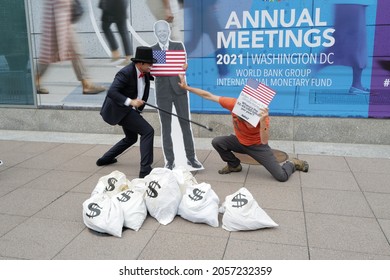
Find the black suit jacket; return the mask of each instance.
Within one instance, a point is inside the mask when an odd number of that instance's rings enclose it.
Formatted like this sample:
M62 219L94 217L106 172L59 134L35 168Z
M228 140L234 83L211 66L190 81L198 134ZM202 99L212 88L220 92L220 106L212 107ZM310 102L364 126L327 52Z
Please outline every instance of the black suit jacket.
M105 99L102 106L100 113L104 121L111 125L115 125L119 123L131 110L133 110L131 106L125 106L124 104L127 98L136 99L138 94L137 79L138 79L135 65L136 64L132 63L127 66L121 69L116 75L113 82L110 87L108 91ZM153 80L153 78L149 73L145 73L145 85L144 94L142 100L147 101L149 95L150 85L150 80ZM144 106L138 108L139 112L143 110Z

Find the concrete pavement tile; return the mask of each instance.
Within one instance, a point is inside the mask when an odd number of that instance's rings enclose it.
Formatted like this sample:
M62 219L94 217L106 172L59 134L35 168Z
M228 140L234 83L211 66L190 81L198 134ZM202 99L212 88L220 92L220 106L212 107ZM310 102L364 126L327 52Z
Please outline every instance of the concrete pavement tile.
M230 240L240 239L239 240L262 242L282 244L296 245L301 246L307 246L307 241L306 234L304 217L303 212L284 211L276 210L271 210L262 208L279 226L272 228L267 228L251 231L239 231L231 233Z
M338 156L313 155L304 155L303 158L305 160L309 163L309 172L316 169L321 170L345 171L350 171L350 169L344 157Z
M20 260L22 259L18 258L4 257L0 256L0 260Z
M228 240L228 237L219 237L181 233L158 230L156 233L150 240L138 259L149 260L222 260Z
M19 146L15 151L15 152L26 153L32 153L36 155L39 154L49 151L62 144L58 143L44 142L23 142L23 145Z
M366 192L364 193L366 197L368 202L372 209L376 218L385 219L390 219L390 194L384 193L376 193Z
M55 191L61 191L65 192L70 190L90 176L90 174L86 172L76 172L56 170L52 170L48 172L24 185L24 188L37 189L43 189Z
M206 179L211 179L226 182L244 182L248 172L249 166L248 164L242 164L242 172L236 172L222 175L217 172L221 169L227 164L222 161L219 155L216 151L211 151L203 163L205 169L197 172L196 177L199 178L198 182L204 181L207 182Z
M111 145L95 145L90 149L81 154L84 156L87 156L96 157L96 161L99 158L113 146Z
M84 229L84 225L78 222L63 221L46 219L31 218L21 224L0 238L0 252L6 257L33 260L49 260L53 258L72 240Z
M353 191L345 191L322 189L315 189L303 188L303 199L304 207L306 212L316 213L331 214L350 216L363 217L374 217L373 213L364 196L361 192Z
M17 151L19 147L23 146L25 142L21 141L8 140L0 140L0 154L7 152ZM0 133L1 136L3 136L2 134L7 132L5 132L1 130ZM1 138L3 139L3 137Z
M75 155L67 154L56 155L47 153L44 153L29 159L17 165L17 167L25 168L29 168L31 169L35 168L51 170L61 165L75 157Z
M140 160L139 147L133 146L124 153L117 158L118 162L113 164L101 167L98 169L97 173L101 174L104 176L116 170L123 172L127 176L129 180L136 178L138 178L140 169ZM162 153L158 149L154 149L154 161L152 167L153 169L156 163L162 157ZM96 158L95 163L98 158L102 156L101 154ZM162 167L162 162L161 165Z
M232 182L226 182L213 180L209 180L204 183L208 183L217 195L218 196L220 205L225 201L226 197L227 196L232 194L239 190L240 188L244 186L242 183ZM199 180L197 176L195 176L196 179L198 183L200 183L205 182L200 180Z
M141 229L137 232L130 230L123 230L121 239L107 234L100 234L86 228L83 232L79 235L63 248L60 253L56 255L54 259L61 260L136 260L139 256L154 234L154 230L149 230Z
M318 248L354 252L375 254L382 255L390 255L390 246L385 237L376 219L368 218L345 216L339 216L324 214L320 214L306 213L306 220L309 248Z
M96 158L91 156L84 156L80 155L82 156L77 156L64 163L57 166L56 166L55 170L72 171L87 172L91 174L95 173L96 172L100 169L100 167L96 165Z
M86 193L90 195L95 188L99 180L102 176L106 175L108 174L102 174L96 173L88 177L85 177L84 181L81 182L75 186L72 190L74 192Z
M218 216L219 222L219 227L213 227L206 224L194 223L185 219L178 215L170 224L160 227L158 231L165 231L181 233L190 234L195 234L204 236L208 236L221 237L228 238L229 233L221 228L221 222L222 216L220 215Z
M217 164L214 162L209 161L207 158L205 162L203 162L204 170L200 170L196 172L196 176L195 176L198 182L207 182L211 178L216 181L225 182L235 182L239 184L243 185L244 182L249 168L249 165L245 164L242 165L242 171L240 172L235 172L227 174L223 174L223 175L218 173L218 170L222 169L226 164L223 162Z
M357 182L362 190L362 191L373 192L390 193L390 174L386 173L372 173L361 172L357 173L354 173Z
M59 145L52 149L47 152L46 153L46 154L56 156L62 156L66 155L77 156L82 154L88 151L93 148L94 148L95 145L91 144L86 144L66 143L61 143L63 144Z
M308 252L307 247L303 246L297 246L282 244L277 244L261 242L249 241L244 240L230 239L224 256L224 260L308 260Z
M388 219L378 219L378 221L386 236L389 241L390 239L390 220Z
M356 191L360 190L356 181L354 177L351 172L332 171L326 170L312 170L307 173L303 174L306 176L301 176L301 184L302 188L330 189L339 190L345 190Z
M16 215L31 217L37 212L44 208L64 194L64 192L38 189L20 188L0 198L0 213Z
M34 215L34 217L39 218L53 219L71 221L77 221L83 223L83 219L82 215L83 211L82 203L90 197L90 195L86 194L69 192L65 194Z
M31 153L21 153L13 151L6 151L8 152L1 153L1 159L3 162L3 164L0 169L0 172L5 169L11 167L12 167L21 163L36 156L35 154Z
M0 226L1 224L0 231L0 236L2 236L14 228L18 225L25 221L27 218L25 217L13 215L0 214ZM1 252L0 254L1 256Z
M152 217L148 214L141 228L141 229L157 231L156 230L159 228L163 226L163 225L160 224L156 219Z
M390 169L390 159L382 158L365 158L347 157L346 160L351 169L354 173L358 172L377 173L383 173L388 174L388 173Z
M250 183L246 183L245 186L251 193L256 199L259 205L263 208L284 210L297 211L303 211L302 198L302 193L301 188L291 187L287 185L283 185L283 187L278 187L270 185L264 184L263 182L259 182L259 185ZM288 184L288 182L285 183Z
M281 187L285 188L286 187L300 187L301 182L300 179L301 175L300 172L296 172L292 174L287 182L280 182L275 179L262 165L250 165L250 166L247 178L245 183L252 184L258 184L270 186Z
M1 197L14 190L18 188L39 177L48 172L48 170L42 169L32 169L26 168L12 167L0 172L0 197Z
M125 174L127 178L131 181L133 179L138 177L139 173L140 165L138 160L129 161L125 161L122 159L120 157L116 163L101 167L97 170L96 174L100 174L100 177L105 176L109 174L114 171L119 171Z
M316 248L310 248L310 259L313 260L390 260L390 256L388 255L378 255L374 253L361 253L355 252L341 251L324 249Z

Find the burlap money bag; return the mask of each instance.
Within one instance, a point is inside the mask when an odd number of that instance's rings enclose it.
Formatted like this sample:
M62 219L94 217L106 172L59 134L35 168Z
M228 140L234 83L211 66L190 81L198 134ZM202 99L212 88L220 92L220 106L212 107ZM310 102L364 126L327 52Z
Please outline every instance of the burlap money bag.
M177 181L171 170L164 168L154 168L149 175L145 177L147 188L145 194L145 200L148 212L153 217L161 224L166 225L170 223L175 217L177 215L178 207L182 198L182 195Z
M97 232L110 234L117 237L121 237L124 221L123 212L119 205L119 201L111 199L108 195L104 194L97 194L87 199L83 204L83 220L85 225L89 228Z
M187 187L185 195L184 194L178 209L178 213L181 217L194 223L204 223L214 227L219 227L218 215L219 199L215 192L212 190L210 185L206 183L202 183L200 184Z
M278 226L258 204L251 194L247 189L243 187L233 194L226 197L225 201L220 209L220 212L223 213L222 222L222 228L228 231L256 230L263 228L277 227Z

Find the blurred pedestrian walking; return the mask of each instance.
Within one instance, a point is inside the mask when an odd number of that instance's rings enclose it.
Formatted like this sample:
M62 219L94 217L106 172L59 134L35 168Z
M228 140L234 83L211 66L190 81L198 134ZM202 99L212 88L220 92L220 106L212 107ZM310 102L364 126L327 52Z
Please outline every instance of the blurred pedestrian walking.
M115 61L121 58L121 54L119 50L119 46L112 30L111 26L114 22L116 26L122 40L123 48L125 55L125 60L119 66L124 66L128 65L131 61L132 53L129 32L127 26L128 11L129 5L129 0L100 0L99 4L99 8L102 9L102 29L107 40L112 54L112 60Z
M36 78L37 94L47 94L50 92L46 89L41 87L41 81L43 76L51 64L57 62L70 60L77 78L82 84L83 94L96 94L106 90L104 87L96 85L91 82L83 61L79 52L75 38L75 34L71 20L72 16L71 11L72 0L44 0L44 11L42 25L42 32L40 54Z

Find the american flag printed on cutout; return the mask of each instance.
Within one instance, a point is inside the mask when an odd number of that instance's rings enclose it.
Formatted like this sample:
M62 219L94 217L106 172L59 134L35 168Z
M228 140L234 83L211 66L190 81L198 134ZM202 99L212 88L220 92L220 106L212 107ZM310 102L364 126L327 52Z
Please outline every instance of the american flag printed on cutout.
M258 100L265 105L268 106L271 101L276 93L275 91L263 84L253 79L248 79L247 83L244 87L242 91L245 93Z
M184 50L165 50L167 51L159 50L153 50L153 57L158 61L153 64L152 68L150 73L154 76L176 76L179 74L185 74L185 70L183 69L183 65L186 64L186 54Z

